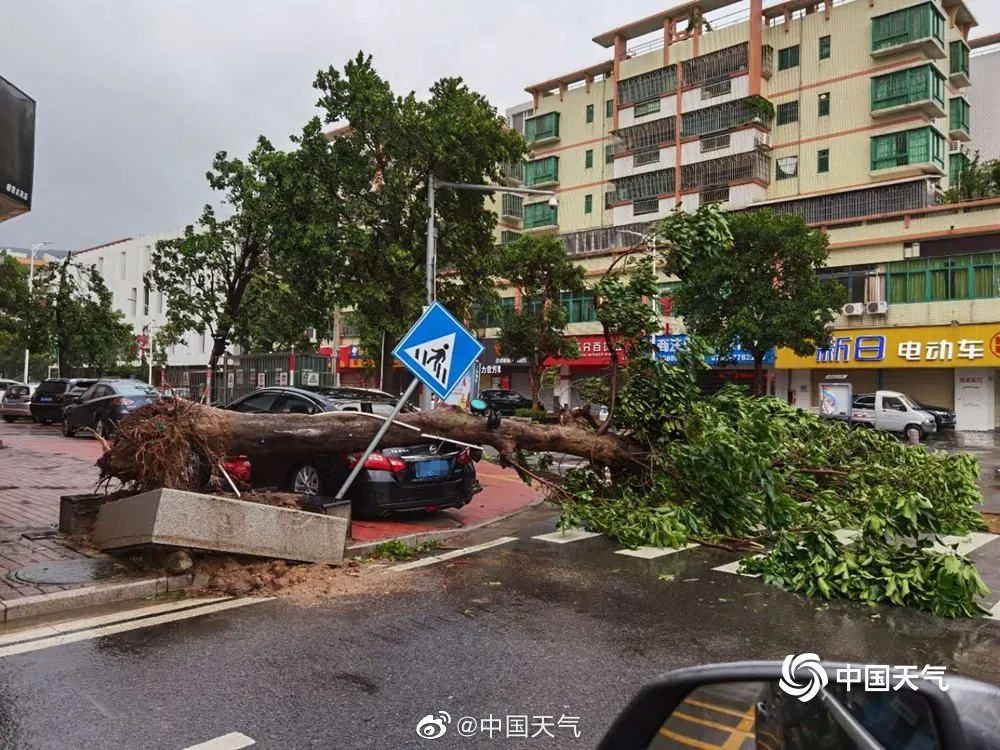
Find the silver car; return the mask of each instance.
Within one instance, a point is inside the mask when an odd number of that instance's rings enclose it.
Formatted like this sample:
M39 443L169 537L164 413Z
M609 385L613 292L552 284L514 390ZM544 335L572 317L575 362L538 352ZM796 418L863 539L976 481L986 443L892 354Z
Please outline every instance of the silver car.
M33 388L29 385L18 383L7 386L0 401L0 416L6 422L11 423L20 418L31 420L30 405Z

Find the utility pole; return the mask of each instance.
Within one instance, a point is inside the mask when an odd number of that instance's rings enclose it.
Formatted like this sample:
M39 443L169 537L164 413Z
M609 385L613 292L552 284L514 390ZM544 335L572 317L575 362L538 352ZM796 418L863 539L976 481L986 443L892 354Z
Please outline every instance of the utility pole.
M34 263L37 251L43 247L52 243L47 242L37 243L31 247L30 256L28 293L28 301L29 309L32 302L34 267ZM30 352L27 346L24 353L24 361L23 382L27 385L29 377L29 366Z

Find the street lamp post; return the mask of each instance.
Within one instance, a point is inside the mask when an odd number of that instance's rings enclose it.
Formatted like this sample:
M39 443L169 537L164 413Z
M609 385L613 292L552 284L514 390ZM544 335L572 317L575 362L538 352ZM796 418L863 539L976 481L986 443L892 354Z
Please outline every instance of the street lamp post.
M33 287L34 263L37 252L42 248L52 243L49 242L37 243L31 247L29 271L28 299L29 309L32 301ZM29 367L30 351L26 345L24 356L24 363L23 382L27 385L29 376Z
M435 194L437 189L464 190L487 193L506 193L524 195L549 196L549 207L556 208L558 204L557 194L553 191L484 184L461 183L442 181L431 175L428 180L427 199L428 213L426 247L426 279L427 305L432 304L436 298L436 242L435 219ZM428 390L424 389L421 401L421 409L430 410L431 396Z

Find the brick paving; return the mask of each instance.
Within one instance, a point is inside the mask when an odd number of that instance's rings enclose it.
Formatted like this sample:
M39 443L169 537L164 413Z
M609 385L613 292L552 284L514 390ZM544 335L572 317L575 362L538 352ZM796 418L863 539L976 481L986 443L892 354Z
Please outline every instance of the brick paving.
M74 547L71 542L57 534L60 495L91 493L99 474L94 463L101 449L95 439L64 439L54 427L15 423L0 425L0 438L4 447L0 451L0 600L43 594L89 585L31 585L9 578L10 573L32 563L107 557L94 550ZM49 532L51 536L33 539L22 536L26 532L34 536Z

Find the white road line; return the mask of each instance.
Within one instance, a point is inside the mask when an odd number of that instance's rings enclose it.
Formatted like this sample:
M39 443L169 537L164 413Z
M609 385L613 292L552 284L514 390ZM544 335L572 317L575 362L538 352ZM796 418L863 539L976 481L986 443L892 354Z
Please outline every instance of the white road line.
M966 555L978 548L997 539L999 535L983 532L974 532L965 537L951 536L942 537L942 541L947 545L958 543L957 554L962 555ZM946 551L950 551L950 546L945 546L935 544L934 549L939 552Z
M618 550L614 553L616 554L644 559L655 559L664 556L673 554L700 546L700 545L692 543L680 548L661 548L657 547L641 546L636 549L626 549Z
M996 620L1000 620L1000 602L998 602L989 610L989 614L985 615L988 618Z
M582 529L569 529L565 531L558 531L546 534L531 537L536 540L560 544L568 543L599 536L599 533L589 532Z
M0 658L110 635L200 616L270 600L270 598L243 598L223 601L208 605L136 620L126 621L94 628L88 630L61 634L46 638L0 647Z
M256 741L240 732L233 732L197 745L190 746L183 750L237 750L254 745Z
M759 574L748 574L739 572L740 560L737 560L732 562L713 568L714 571L735 574L750 578L755 578L759 577Z
M494 540L480 544L451 551L411 562L389 567L386 572L402 572L446 561L455 558L471 554L476 552L512 542L517 541L517 537L501 537Z
M47 625L11 631L0 635L0 646L88 629L114 623L132 620L173 611L181 611L235 598L236 597L213 597L215 598L183 599L101 615L51 623Z

